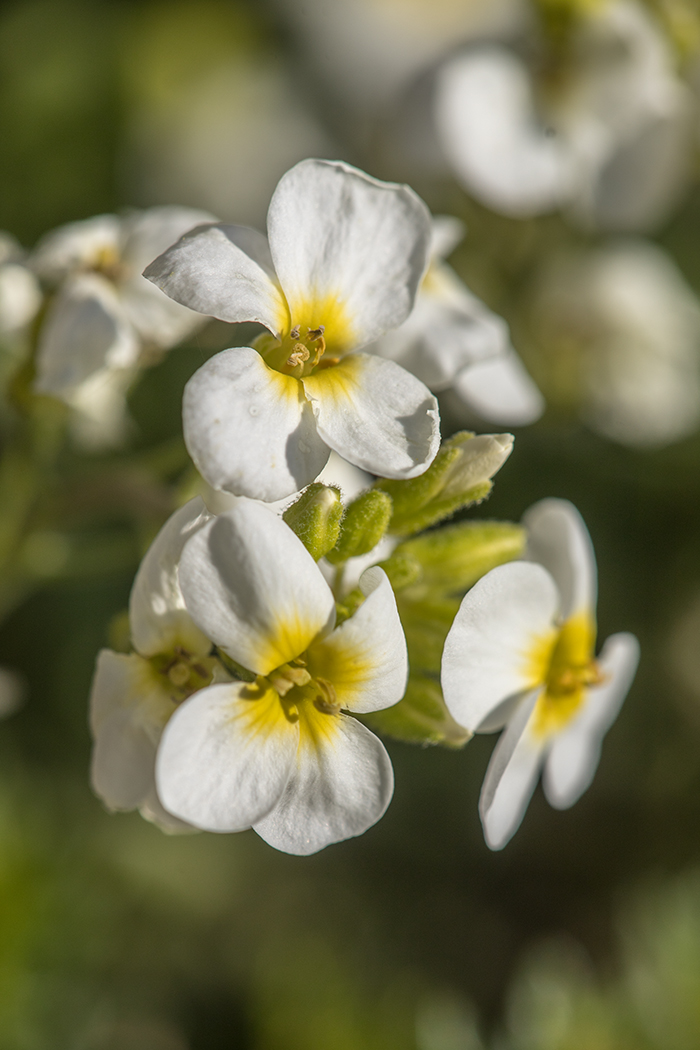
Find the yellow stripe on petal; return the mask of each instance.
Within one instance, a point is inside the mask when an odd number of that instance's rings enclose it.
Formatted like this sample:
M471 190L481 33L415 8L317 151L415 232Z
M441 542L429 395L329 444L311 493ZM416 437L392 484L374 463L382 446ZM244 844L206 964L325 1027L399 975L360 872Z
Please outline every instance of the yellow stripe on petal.
M306 701L298 705L299 727L300 732L298 758L303 757L303 753L313 752L317 754L333 744L339 738L341 731L341 715L321 710L319 706L312 702Z
M232 711L231 726L236 733L245 732L251 740L262 737L266 738L287 733L298 719L296 710L283 702L276 690L263 680L259 679L249 685L241 687L236 696L235 701L231 706Z
M366 685L376 677L378 669L377 661L368 658L366 645L363 650L349 646L345 638L338 631L312 647L307 654L307 666L312 678L331 681L339 708L351 710L356 699L362 696Z

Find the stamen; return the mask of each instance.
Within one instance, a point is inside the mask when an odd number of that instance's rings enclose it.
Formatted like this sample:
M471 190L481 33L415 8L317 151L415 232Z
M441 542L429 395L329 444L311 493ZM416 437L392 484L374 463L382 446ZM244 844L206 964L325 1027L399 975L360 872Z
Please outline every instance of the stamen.
M300 337L300 327L302 327L298 324L291 329L290 334L290 338L297 341Z
M323 678L318 677L315 681L323 692L317 695L314 700L314 706L323 713L336 715L341 711L341 706L338 702L336 692L331 682Z
M305 363L311 357L309 350L301 343L296 343L292 352L286 362L287 366L294 368Z

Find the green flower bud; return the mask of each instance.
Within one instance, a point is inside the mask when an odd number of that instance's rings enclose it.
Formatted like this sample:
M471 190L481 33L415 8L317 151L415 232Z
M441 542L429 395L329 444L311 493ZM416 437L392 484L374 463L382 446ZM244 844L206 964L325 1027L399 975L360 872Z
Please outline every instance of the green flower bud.
M519 557L525 549L526 533L521 526L506 522L470 521L448 526L408 540L401 544L392 556L412 559L419 564L421 570L418 585L427 591L434 588L444 594L461 594L486 573L497 566Z
M471 504L482 501L489 494L492 487L490 479L500 468L512 451L513 439L509 434L476 436L466 431L455 435L443 444L436 458L428 469L419 477L408 480L381 479L374 487L390 494L394 505L389 531L396 535L411 535L432 525Z
M289 506L282 516L284 520L300 539L313 558L317 561L335 546L338 539L343 510L339 489L314 482L306 488L295 502Z
M405 696L399 703L387 709L364 716L363 720L374 730L412 744L440 744L447 747L460 748L471 738L470 732L456 722L446 708L438 682L431 677L411 673Z
M339 536L333 549L327 553L327 559L333 564L339 564L346 561L350 558L366 554L373 549L386 533L392 514L392 499L387 493L374 489L362 493L348 505L342 523Z

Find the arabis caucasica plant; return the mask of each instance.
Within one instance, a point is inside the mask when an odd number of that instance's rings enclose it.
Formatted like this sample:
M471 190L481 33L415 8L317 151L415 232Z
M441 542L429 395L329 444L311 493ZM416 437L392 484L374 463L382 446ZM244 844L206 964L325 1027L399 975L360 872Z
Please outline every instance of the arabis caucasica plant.
M407 186L380 182L341 162L305 160L284 175L272 196L267 219L268 238L246 227L214 224L193 230L146 268L145 275L178 303L229 322L255 321L269 330L251 347L235 347L213 356L192 378L184 391L183 420L186 445L199 471L214 488L268 501L284 498L308 484L321 472L332 448L356 466L386 477L411 478L423 472L435 456L439 443L437 402L425 385L394 362L356 351L407 319L427 264L431 233L429 210Z
M187 208L163 207L120 215L103 215L63 226L43 237L29 261L48 293L46 314L38 335L35 390L67 401L85 421L77 433L94 445L118 443L125 433L125 394L139 367L148 362L148 358L175 345L202 325L204 318L169 299L142 276L143 267L190 228L212 218L205 212Z
M131 591L129 614L133 652L126 654L105 649L100 652L91 691L90 720L94 741L91 776L94 790L111 810L140 809L143 815L168 829L182 827L181 822L164 811L155 790L155 757L162 730L179 703L211 681L229 679L220 662L211 657L212 645L187 612L178 582L177 566L185 541L211 518L198 497L174 513L161 529L142 562Z
M436 216L433 220L430 263L419 289L414 309L403 324L382 336L373 347L376 353L398 363L418 377L435 393L452 388L465 407L488 421L509 425L523 425L534 422L544 411L544 400L512 347L507 323L487 308L465 285L445 260L465 235L463 224L452 216Z
M548 499L535 504L522 519L528 533L527 561L513 562L490 571L467 593L447 637L442 662L442 684L445 701L454 719L473 732L489 732L505 727L490 761L480 797L480 815L489 847L500 850L517 830L543 766L543 787L549 802L557 808L569 808L589 786L598 763L602 738L611 724L632 681L638 659L638 643L631 633L615 634L608 639L598 659L595 655L596 565L589 534L577 510L568 501Z
M233 832L251 828L277 849L294 854L310 854L334 842L363 833L383 815L393 792L393 770L381 741L351 715L380 710L401 700L407 680L406 645L390 583L382 569L369 569L360 581L366 598L352 616L336 626L335 598L310 554L286 523L263 505L243 499L230 510L209 521L187 541L180 559L178 580L193 622L227 655L251 672L250 680L210 686L194 694L176 709L163 733L157 756L157 793L166 809L189 824L210 831Z

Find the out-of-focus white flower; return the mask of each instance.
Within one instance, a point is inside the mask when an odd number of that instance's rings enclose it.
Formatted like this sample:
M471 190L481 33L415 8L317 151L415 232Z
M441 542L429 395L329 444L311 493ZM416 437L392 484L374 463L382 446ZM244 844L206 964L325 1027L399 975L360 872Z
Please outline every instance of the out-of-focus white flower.
M178 582L177 566L185 542L211 518L200 499L194 499L174 513L163 527L146 554L135 579L130 600L130 626L134 653L124 654L105 649L99 653L90 697L90 720L94 741L91 778L94 790L110 810L140 809L143 815L171 831L183 827L182 822L164 811L155 790L155 753L164 727L179 704L193 693L215 681L229 680L221 665L209 656L213 645L188 615Z
M166 809L196 827L219 832L239 831L251 827L273 846L288 853L309 854L333 843L362 833L383 815L393 792L393 775L390 760L381 742L357 720L341 712L364 713L383 709L401 700L407 679L406 646L391 586L382 569L372 569L362 578L366 599L353 616L334 629L336 611L332 593L303 544L273 512L253 501L241 499L232 509L210 521L187 542L180 560L179 580L189 613L201 630L236 661L256 674L255 682L214 685L195 694L177 709L164 731L157 758L157 791Z
M691 92L675 73L670 47L652 17L636 0L607 0L582 16L554 75L538 48L530 48L528 60L506 45L485 44L459 54L444 65L436 80L435 117L441 143L453 170L468 191L492 209L516 217L527 217L565 206L583 224L628 231L651 228L665 217L687 178L694 133L694 106Z
M145 269L146 276L178 302L226 321L257 321L270 331L251 347L236 347L215 355L188 381L183 402L184 435L188 450L201 473L214 488L268 501L283 499L317 477L332 449L360 468L392 478L420 475L435 456L440 439L436 400L421 382L394 363L357 350L407 318L426 267L431 221L424 203L406 186L380 182L343 163L308 159L283 176L273 196L268 213L268 239L246 227L215 224L192 231Z
M554 258L545 270L533 303L537 339L548 356L551 369L567 372L558 379L562 398L577 403L582 416L592 428L612 439L631 446L661 446L691 434L700 424L700 304L672 259L659 248L644 241L626 241L601 249Z
M467 407L488 421L506 425L524 425L535 421L543 413L544 401L511 345L508 327L505 321L487 308L464 284L444 260L464 236L464 228L460 221L451 216L434 217L430 265L417 294L414 309L403 324L383 336L370 349L379 355L395 361L422 380L434 392L441 392L451 387Z
M90 444L115 444L124 437L126 388L147 354L174 346L203 323L202 316L172 301L141 276L144 266L190 228L212 219L207 212L166 206L123 216L105 215L59 227L41 240L29 262L52 296L39 336L36 361L36 391L63 399L87 420L84 427ZM99 428L100 418L105 419L105 427Z
M442 684L446 703L453 717L472 732L489 732L506 727L492 755L481 792L480 811L486 841L492 849L501 849L517 830L542 769L545 795L555 808L569 808L589 786L597 768L603 736L615 718L634 675L640 653L633 634L615 634L608 639L598 660L595 656L597 579L594 554L586 526L572 503L548 498L534 505L522 520L528 531L527 561L510 563L490 571L466 595L447 638L442 662Z
M314 40L314 64L328 83L328 90L337 93L339 104L350 112L376 116L388 107L412 79L440 58L445 51L476 36L504 33L524 23L529 15L525 0L436 0L430 4L422 0L347 0L343 3L334 3L330 0L275 0L287 16L291 27L300 41Z
M24 254L18 243L7 233L0 231L0 342L5 343L14 341L34 318L41 304L42 299L41 292L35 277L24 263Z

